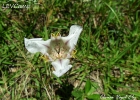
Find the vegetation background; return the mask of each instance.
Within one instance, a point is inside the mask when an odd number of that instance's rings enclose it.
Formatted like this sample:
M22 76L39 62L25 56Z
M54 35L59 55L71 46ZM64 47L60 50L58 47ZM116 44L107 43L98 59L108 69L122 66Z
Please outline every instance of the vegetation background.
M4 0L0 2L0 99L3 100L139 100L140 96L140 27L140 0L24 0L19 1L15 0ZM24 46L24 37L29 38L37 38L41 37L45 40L50 39L50 34L56 32L60 32L62 36L67 36L70 26L76 24L83 26L83 31L79 39L76 47L77 51L76 58L70 60L73 66L71 70L66 73L66 74L59 78L52 74L52 67L50 63L46 62L41 58L41 54L37 53L34 55L28 53ZM21 8L15 8L19 5L25 5Z

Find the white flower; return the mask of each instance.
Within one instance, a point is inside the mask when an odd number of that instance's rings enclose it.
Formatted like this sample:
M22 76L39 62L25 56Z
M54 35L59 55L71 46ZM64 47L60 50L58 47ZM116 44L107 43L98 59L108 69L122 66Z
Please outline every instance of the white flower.
M48 60L52 62L53 63L51 63L55 70L55 71L52 72L58 77L62 76L65 73L73 66L68 64L70 63L68 62L70 62L68 58L71 58L72 57L72 53L75 47L75 45L76 45L81 32L82 32L82 27L77 25L74 25L70 27L69 35L66 37L61 37L61 35L59 34L55 35L53 34L51 35L51 39L49 39L45 41L41 38L37 38L31 39L24 38L24 41L26 49L31 53L41 52L45 57L47 61Z

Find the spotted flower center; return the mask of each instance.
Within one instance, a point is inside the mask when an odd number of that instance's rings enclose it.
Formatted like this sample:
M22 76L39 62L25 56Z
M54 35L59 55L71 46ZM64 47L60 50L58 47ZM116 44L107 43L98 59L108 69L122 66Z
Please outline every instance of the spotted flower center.
M61 39L53 39L55 40L51 40L50 46L48 50L49 55L53 60L60 59L65 59L67 56L68 52L70 48L65 44L67 43L63 43L65 42Z

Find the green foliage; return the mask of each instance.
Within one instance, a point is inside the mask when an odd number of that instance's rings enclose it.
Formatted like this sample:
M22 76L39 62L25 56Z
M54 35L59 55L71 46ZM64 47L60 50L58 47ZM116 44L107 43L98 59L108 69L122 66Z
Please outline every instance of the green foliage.
M129 0L125 1L119 0L50 0L25 0L29 2L15 0L4 0L0 2L0 70L0 99L5 100L83 100L81 99L94 100L102 99L105 100L110 100L113 98L117 100L117 96L126 99L140 99L140 54L139 56L140 50L140 12L139 10L140 4L139 0ZM40 53L36 53L35 55L28 53L24 46L24 38L42 38L45 40L49 39L51 33L60 32L62 36L67 36L70 26L74 24L82 25L83 30L76 46L77 52L75 59L71 59L72 69L62 76L63 77L58 78L52 74L53 69L50 63L42 59ZM14 4L24 5L24 8L14 8ZM26 4L29 8L25 7Z
M75 100L84 100L85 98L89 100L100 100L100 95L98 94L94 94L94 93L98 87L97 84L90 83L92 82L89 80L87 80L84 88L84 91L80 89L77 88L72 91L72 95L77 99ZM95 87L96 87L96 88L95 89Z

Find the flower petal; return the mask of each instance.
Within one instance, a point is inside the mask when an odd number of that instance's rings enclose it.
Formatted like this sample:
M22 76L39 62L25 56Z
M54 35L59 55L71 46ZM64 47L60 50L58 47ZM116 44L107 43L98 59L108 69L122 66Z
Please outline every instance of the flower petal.
M70 27L70 31L68 36L66 37L61 37L62 39L70 48L69 52L70 52L75 48L75 44L76 45L81 32L82 32L82 27L77 25L73 25Z
M24 38L24 41L25 47L28 51L32 53L41 52L42 54L46 54L47 52L48 47L49 47L51 39L50 41L50 39L46 41L45 42L42 38L38 38L30 39Z
M54 74L58 77L59 77L66 73L72 66L73 65L68 65L70 61L68 60L70 59L61 59L57 60L51 63L55 70L56 71L53 71Z
M71 38L71 42L75 45L76 45L81 32L82 32L83 28L81 26L77 25L72 25L70 28L69 35L67 36L73 35L72 40Z

